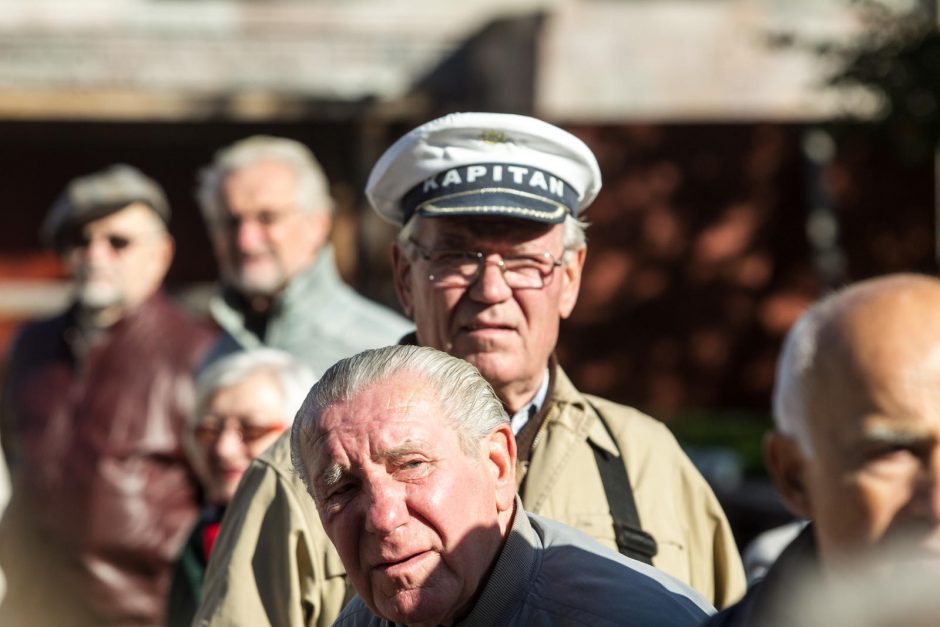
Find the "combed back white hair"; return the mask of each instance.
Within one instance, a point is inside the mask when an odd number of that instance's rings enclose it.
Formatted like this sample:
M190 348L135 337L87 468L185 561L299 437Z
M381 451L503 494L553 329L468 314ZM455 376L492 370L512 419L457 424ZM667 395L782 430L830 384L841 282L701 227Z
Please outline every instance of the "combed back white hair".
M469 455L477 451L481 440L509 421L502 404L490 385L474 366L463 360L432 348L409 345L398 345L366 351L340 361L329 368L309 392L292 427L291 440L291 454L295 468L309 488L302 456L307 444L317 437L319 416L331 405L348 400L366 387L388 379L400 373L409 373L425 379L436 393L445 411L442 416L458 434L463 451Z
M568 251L578 250L586 246L587 241L586 230L589 224L576 218L570 214L566 214L564 225L564 233L563 244L566 258ZM397 244L405 253L409 259L414 260L417 255L417 250L412 241L419 224L420 215L414 215L400 230L396 239Z
M811 382L817 365L819 333L831 310L838 294L832 294L817 303L804 313L786 336L778 362L773 393L773 414L775 425L778 431L795 439L805 455L812 456L813 450L810 433L812 397Z
M296 181L297 204L302 212L333 211L333 202L329 194L329 184L320 164L309 149L301 143L290 139L260 135L256 135L239 141L216 152L212 162L200 172L196 196L205 220L211 224L223 215L221 189L226 177L232 172L261 162L276 160L289 165L295 173Z
M196 411L191 421L191 427L195 426L208 408L212 398L218 391L237 384L253 375L261 373L270 374L280 388L283 400L283 418L285 423L290 423L316 378L312 370L287 352L271 348L257 348L231 354L218 360L200 373L196 380Z

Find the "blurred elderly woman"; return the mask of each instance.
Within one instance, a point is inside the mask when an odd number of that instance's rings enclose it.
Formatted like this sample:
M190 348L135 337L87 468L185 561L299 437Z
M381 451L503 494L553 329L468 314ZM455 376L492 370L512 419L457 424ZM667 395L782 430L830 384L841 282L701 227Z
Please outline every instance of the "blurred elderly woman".
M204 505L201 517L185 546L177 563L169 598L167 623L171 626L190 625L199 601L204 573L226 505L230 502L241 478L251 461L273 443L284 430L288 429L307 392L315 380L313 373L289 354L275 349L260 348L233 354L219 360L203 371L196 380L196 411L188 425L185 439L190 457L202 484Z

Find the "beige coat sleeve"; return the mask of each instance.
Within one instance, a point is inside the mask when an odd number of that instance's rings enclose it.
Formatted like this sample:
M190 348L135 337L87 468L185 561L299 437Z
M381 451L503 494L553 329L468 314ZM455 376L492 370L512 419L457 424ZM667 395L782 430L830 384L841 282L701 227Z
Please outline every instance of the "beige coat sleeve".
M349 597L344 570L320 523L313 501L289 466L289 438L282 438L267 452L251 464L226 512L207 570L201 602L193 625L200 627L307 627L331 625Z

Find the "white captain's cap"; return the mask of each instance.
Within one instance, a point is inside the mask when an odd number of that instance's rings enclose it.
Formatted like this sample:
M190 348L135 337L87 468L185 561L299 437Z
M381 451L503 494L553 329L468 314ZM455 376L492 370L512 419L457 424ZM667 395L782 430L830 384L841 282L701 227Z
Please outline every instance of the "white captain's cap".
M366 194L373 208L385 219L403 226L415 213L425 216L503 216L549 223L561 223L568 213L576 217L593 201L601 187L600 170L593 153L582 141L566 131L540 120L522 115L491 113L454 113L423 124L402 137L385 152L372 169L366 188Z

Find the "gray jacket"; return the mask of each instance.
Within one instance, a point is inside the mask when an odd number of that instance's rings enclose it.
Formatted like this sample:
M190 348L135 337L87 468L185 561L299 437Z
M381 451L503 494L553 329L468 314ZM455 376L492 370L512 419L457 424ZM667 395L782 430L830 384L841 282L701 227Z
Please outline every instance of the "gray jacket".
M661 626L679 627L699 625L715 610L699 593L659 570L623 556L607 548L580 532L555 521L525 513L517 496L515 515L510 533L498 557L491 575L470 614L458 624L465 626L572 626L576 625ZM360 598L355 597L333 625L341 627L384 626L392 624L372 614Z
M305 361L319 375L335 362L367 349L395 344L401 336L413 329L413 325L399 314L360 295L342 281L337 270L332 246L324 244L312 266L291 280L283 292L274 301L264 337L260 338L245 326L245 312L218 294L210 303L211 316L225 332L211 350L204 363L211 363L223 355L242 349L266 346L282 349Z

